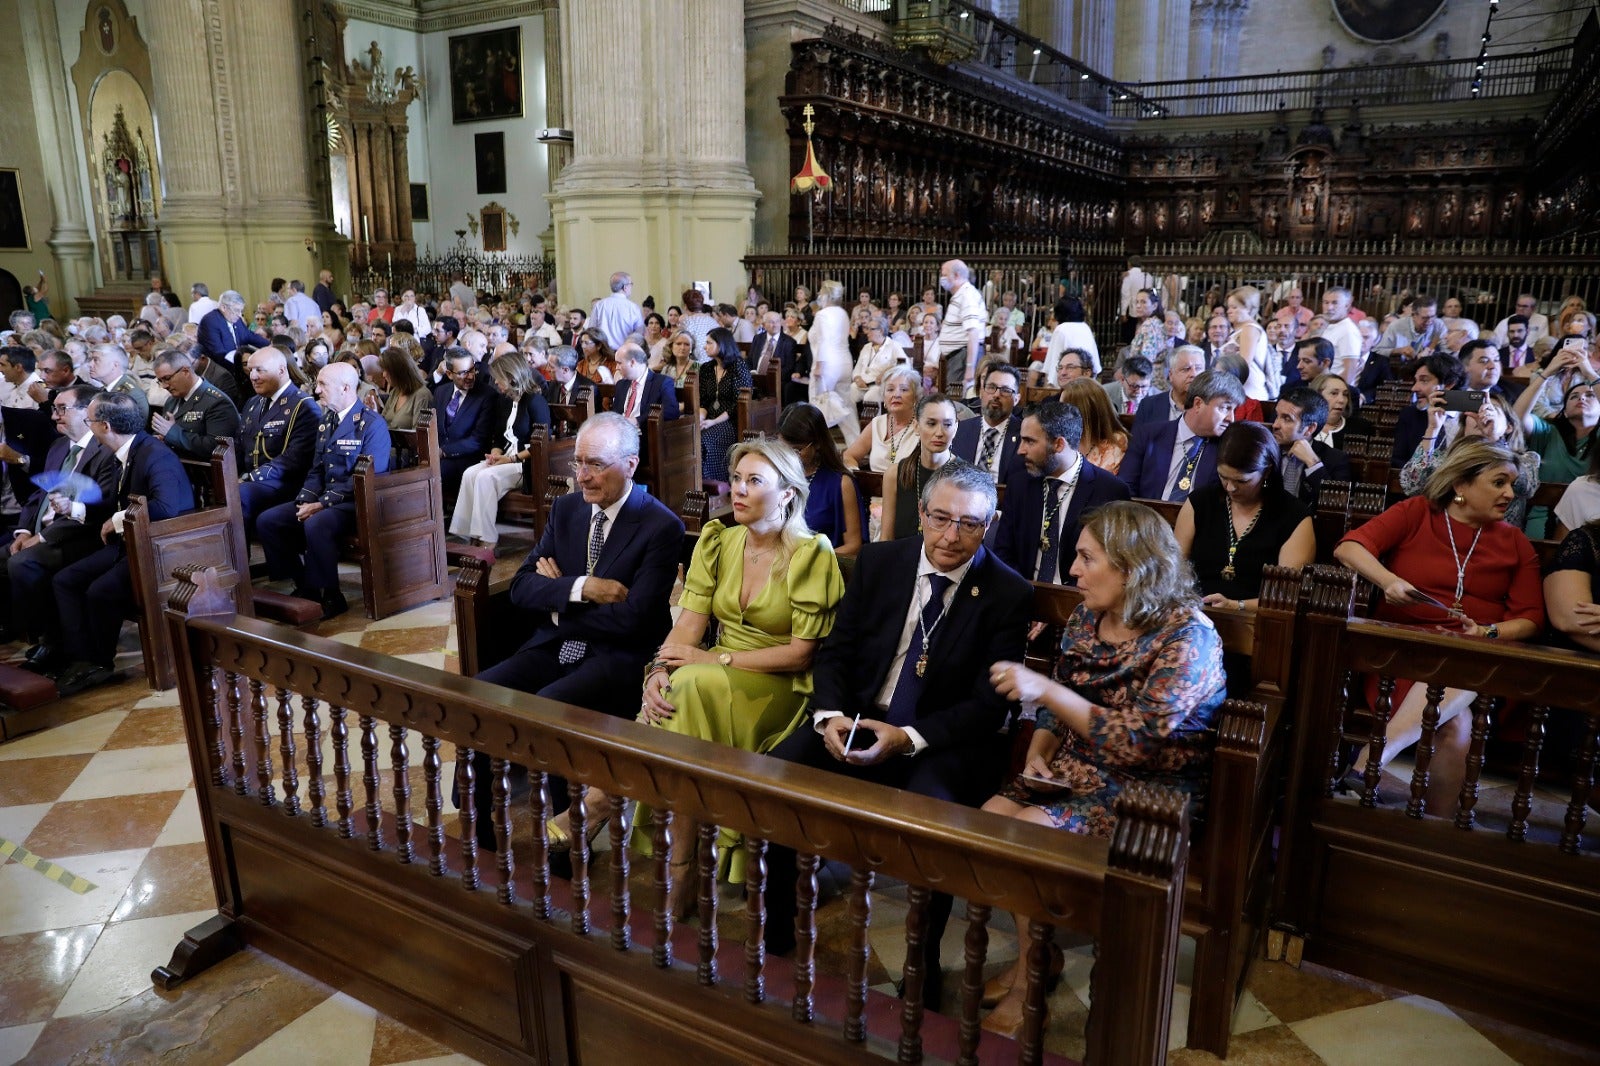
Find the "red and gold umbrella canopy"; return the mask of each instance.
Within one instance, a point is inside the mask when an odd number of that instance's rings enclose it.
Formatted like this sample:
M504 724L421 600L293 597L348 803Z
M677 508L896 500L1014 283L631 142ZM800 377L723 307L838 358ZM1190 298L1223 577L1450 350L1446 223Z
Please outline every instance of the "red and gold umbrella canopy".
M811 138L815 125L813 121L814 109L812 105L806 104L802 113L805 119L803 127L807 136L806 157L802 168L791 180L791 192L797 194L826 190L832 185L832 179L822 168L816 158Z

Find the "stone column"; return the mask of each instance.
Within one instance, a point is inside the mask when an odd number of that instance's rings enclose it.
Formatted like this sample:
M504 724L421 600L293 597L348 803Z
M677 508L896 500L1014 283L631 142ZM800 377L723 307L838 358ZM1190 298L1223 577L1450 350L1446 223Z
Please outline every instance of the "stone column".
M1113 71L1102 71L1123 82L1158 81L1162 69L1165 6L1172 0L1128 0L1115 5L1115 47Z
M548 0L543 13L546 123L550 128L566 128L567 124L562 53L562 18L558 0ZM546 147L547 175L550 190L554 192L557 179L571 157L571 147L561 144L553 144ZM556 255L556 232L553 217L550 224L538 237L544 254L550 256Z
M53 3L46 4L43 0L17 0L22 48L52 216L52 228L45 242L55 255L57 269L52 272L50 301L54 313L66 317L77 297L92 293L97 285L94 246L81 186L82 168L68 110L69 93ZM33 279L21 278L22 283L31 284Z
M634 274L636 295L654 294L664 307L693 280L711 280L716 299L728 299L744 289L742 258L748 249L757 193L745 162L744 6L741 0L585 0L569 6L560 18L566 113L575 136L571 161L562 170L550 198L556 235L560 300L581 306L606 293L610 273L623 268ZM618 62L615 41L651 40L656 46Z

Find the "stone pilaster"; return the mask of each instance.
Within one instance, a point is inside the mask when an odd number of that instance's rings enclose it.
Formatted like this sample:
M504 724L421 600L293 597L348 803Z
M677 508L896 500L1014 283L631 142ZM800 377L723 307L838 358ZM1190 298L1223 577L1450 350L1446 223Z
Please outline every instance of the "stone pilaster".
M47 190L52 210L52 227L45 242L55 256L50 303L55 313L64 317L70 312L73 300L93 292L97 286L94 246L88 222L80 175L83 171L68 111L69 94L53 4L40 0L17 0L23 58L28 78ZM22 278L23 284L31 284L32 278Z

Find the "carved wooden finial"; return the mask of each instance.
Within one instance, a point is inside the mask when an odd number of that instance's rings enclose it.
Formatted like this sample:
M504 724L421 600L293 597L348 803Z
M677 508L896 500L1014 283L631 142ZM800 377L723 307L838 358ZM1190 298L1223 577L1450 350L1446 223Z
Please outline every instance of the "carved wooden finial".
M1116 823L1106 865L1136 874L1166 880L1171 878L1183 859L1189 835L1190 816L1188 798L1180 792L1144 784L1135 784L1122 791L1115 803Z

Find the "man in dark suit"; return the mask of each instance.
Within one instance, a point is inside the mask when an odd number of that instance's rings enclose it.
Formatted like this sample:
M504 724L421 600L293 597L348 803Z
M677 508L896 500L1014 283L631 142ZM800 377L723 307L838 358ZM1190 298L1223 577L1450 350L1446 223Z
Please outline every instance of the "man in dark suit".
M547 403L553 404L573 404L578 402L582 392L587 389L592 395L596 383L577 372L578 356L576 350L566 343L550 350L548 364L551 368L553 377L545 386Z
M239 394L244 395L243 374L235 355L241 344L249 344L258 349L270 346L270 339L251 330L243 318L245 303L243 298L237 291L227 290L219 298L218 307L207 313L199 323L198 340L200 352L216 364L227 369L239 383Z
M1482 337L1466 342L1458 355L1466 370L1465 389L1481 391L1501 398L1509 405L1513 405L1522 392L1522 387L1504 375L1504 364L1500 353L1489 337Z
M950 462L929 479L920 502L922 537L866 545L854 569L833 630L817 650L813 667L812 723L802 726L772 752L776 758L971 806L993 795L1005 772L1009 750L1008 726L1013 706L989 684L989 664L1022 657L1032 593L1028 582L981 545L997 505L993 479L965 464ZM795 854L774 844L769 853L767 945L780 955L794 948ZM937 1010L940 992L939 941L950 911L951 897L936 893L928 911L925 1001ZM856 735L848 751L844 745L854 726Z
M135 601L123 531L124 516L131 495L143 496L152 522L174 517L194 509L194 496L180 458L161 441L145 432L140 407L128 396L103 392L91 402L87 425L103 448L113 454L120 465L114 512L101 524L100 533L104 546L57 572L52 582L62 637L70 663L58 676L58 688L63 697L112 681L117 638L124 618L132 609Z
M360 456L370 455L375 474L387 471L391 452L390 434L384 420L357 402L358 373L346 363L332 363L318 373L318 388L324 413L319 425L313 458L304 481L293 500L266 509L258 517L257 528L271 580L295 579L294 596L320 601L327 620L349 609L338 583L337 566L339 544L356 530L353 475Z
M304 483L316 450L318 427L324 413L313 398L303 393L289 378L286 358L275 348L270 347L250 354L248 365L249 378L255 394L247 404L236 439L235 455L240 473L240 499L246 537L255 540L257 518L267 508L291 501Z
M441 457L441 477L445 507L453 509L462 475L467 468L481 461L490 448L495 431L492 415L497 408L493 392L485 377L479 377L479 363L468 350L457 347L445 352L446 382L433 389L433 400Z
M981 392L981 417L959 421L951 448L953 454L987 472L999 482L1023 470L1024 464L1017 450L1022 419L1013 412L1021 390L1021 376L1017 368L1001 360L988 360L980 370Z
M1000 516L994 550L1001 559L1024 576L1043 583L1074 584L1069 574L1083 517L1103 503L1130 498L1128 487L1115 476L1088 463L1077 450L1082 436L1082 415L1073 405L1047 399L1023 419L1019 452L1025 463L1025 472L1013 474L1006 482L1006 507Z
M82 383L59 390L51 405L51 415L58 434L34 472L77 472L98 484L102 500L92 504L63 493L49 494L37 488L23 505L16 530L0 552L6 563L2 578L9 588L10 613L7 628L11 637L34 640L27 662L33 668L57 668L66 665L50 581L59 570L99 549L101 524L113 513L121 469L113 454L100 445L88 426L88 410L99 389Z
M794 365L796 345L794 339L782 331L782 316L776 312L769 311L763 319L763 328L755 334L747 352L747 359L753 376L759 381L763 373L767 371L775 360L782 369L782 380L787 382Z
M1136 425L1118 475L1136 498L1183 501L1193 490L1216 481L1216 440L1232 421L1234 408L1244 402L1243 388L1238 379L1228 372L1208 371L1196 377L1186 391L1188 405L1179 419L1154 424Z
M328 313L337 299L332 289L334 278L330 270L324 269L319 272L317 283L312 291L311 298L323 313Z
M218 388L202 379L189 355L174 350L159 353L154 363L157 384L169 392L169 398L162 411L152 415L151 430L183 458L209 461L213 450L220 441L233 439L239 431L240 415L232 400Z
M1280 466L1286 491L1295 496L1303 503L1314 506L1322 483L1326 480L1351 481L1351 467L1347 456L1341 451L1314 439L1323 430L1328 418L1327 401L1314 389L1302 385L1282 394L1277 404L1272 430L1281 452Z
M649 352L634 340L627 340L615 353L621 375L614 387L610 410L634 420L642 433L649 415L655 405L661 405L664 422L679 418L680 409L673 383L665 377L648 369Z
M510 593L513 605L528 612L531 634L516 653L479 674L480 680L630 719L640 712L643 667L672 628L670 597L683 544L684 524L668 507L632 481L639 462L639 436L635 424L618 413L601 412L584 421L574 445L574 467L577 491L557 498L541 538L514 577ZM476 794L479 844L494 849L489 760L479 755ZM566 788L551 780L550 795L559 801Z
M1154 393L1145 397L1138 407L1135 417L1134 428L1152 424L1156 425L1179 418L1187 407L1187 392L1191 384L1205 369L1205 356L1201 349L1192 345L1183 345L1173 351L1168 360L1169 391Z
M449 349L457 345L460 329L459 321L454 316L440 316L433 321L433 327L429 335L421 340L423 358L419 365L425 376L432 375Z
M1215 316L1207 324L1205 339L1199 345L1204 353L1207 365L1214 361L1222 352L1231 331L1228 321L1223 316Z

